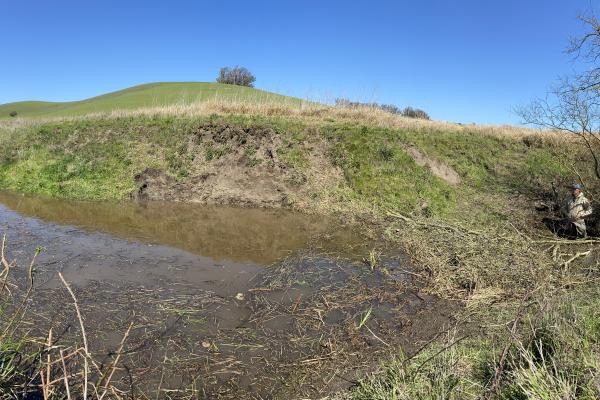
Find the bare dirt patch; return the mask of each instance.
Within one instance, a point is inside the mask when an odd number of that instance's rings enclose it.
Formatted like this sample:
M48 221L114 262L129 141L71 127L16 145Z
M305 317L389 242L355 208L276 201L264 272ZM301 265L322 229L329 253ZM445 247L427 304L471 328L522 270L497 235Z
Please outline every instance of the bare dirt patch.
M411 146L407 146L405 149L418 166L428 167L434 175L442 179L452 186L456 186L461 183L461 179L458 173L451 167L440 160L428 157L415 147Z
M131 195L132 199L147 200L169 200L210 204L265 207L274 208L291 205L299 199L310 197L310 191L315 192L324 187L334 187L344 180L342 172L328 161L326 151L313 151L327 145L324 143L300 143L288 141L272 128L264 127L245 127L220 123L209 123L199 127L189 136L187 144L182 148L181 157L191 160L188 167L188 176L182 179L175 179L162 171L150 168L135 176L138 187Z

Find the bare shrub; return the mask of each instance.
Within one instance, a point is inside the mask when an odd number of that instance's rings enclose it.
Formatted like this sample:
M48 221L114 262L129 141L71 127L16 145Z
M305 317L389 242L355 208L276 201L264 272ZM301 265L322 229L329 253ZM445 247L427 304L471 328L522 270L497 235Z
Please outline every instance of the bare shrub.
M582 61L591 65L583 71L560 79L555 83L544 97L534 99L529 105L520 107L515 110L524 123L555 131L579 138L588 150L596 177L600 179L600 67L599 61L600 57L600 24L594 15L579 17L586 29L586 33L580 37L571 39L571 44L567 52Z
M402 111L402 115L406 117L424 119L429 120L430 118L428 114L423 110L419 109L414 109L411 107L407 107Z
M402 109L395 105L391 104L382 104L374 102L369 103L355 102L349 100L344 98L337 98L335 101L335 106L345 108L371 108L380 110L388 113L405 116L405 117L423 119L430 120L429 115L424 111L420 109L414 109L411 107L407 107Z

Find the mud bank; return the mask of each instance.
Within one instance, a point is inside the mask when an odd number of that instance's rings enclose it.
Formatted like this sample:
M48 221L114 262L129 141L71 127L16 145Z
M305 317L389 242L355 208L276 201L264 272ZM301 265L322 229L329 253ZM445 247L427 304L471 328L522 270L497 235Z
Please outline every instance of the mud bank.
M223 123L208 123L195 128L190 132L185 143L179 147L177 157L186 161L186 177L178 180L164 171L156 168L148 168L135 176L137 188L130 193L130 198L138 200L166 200L207 204L246 206L275 208L290 205L298 199L308 197L309 192L327 187L331 188L343 182L343 175L340 169L333 166L327 156L328 147L324 140L300 145L294 144L272 128L264 127L247 127Z

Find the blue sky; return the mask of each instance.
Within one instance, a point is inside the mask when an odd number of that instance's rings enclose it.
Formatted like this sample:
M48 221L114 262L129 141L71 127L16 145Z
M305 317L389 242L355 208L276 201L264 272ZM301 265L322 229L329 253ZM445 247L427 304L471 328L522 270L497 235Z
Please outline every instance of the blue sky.
M298 0L261 1L161 1L3 0L0 5L0 103L33 99L59 101L76 100L143 83L161 81L213 81L222 66L242 65L257 75L256 87L314 100L331 101L337 97L423 108L435 119L469 123L519 123L511 109L541 95L556 78L580 68L564 52L569 37L582 33L582 25L576 20L577 14L593 9L590 0L523 0L485 1L481 0L363 1Z

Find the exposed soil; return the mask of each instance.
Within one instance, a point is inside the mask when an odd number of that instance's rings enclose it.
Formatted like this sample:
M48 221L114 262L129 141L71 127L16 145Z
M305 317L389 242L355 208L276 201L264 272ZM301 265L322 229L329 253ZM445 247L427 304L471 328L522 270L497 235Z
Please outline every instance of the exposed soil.
M452 186L458 186L461 182L460 175L451 167L442 161L427 156L414 146L407 146L405 149L417 165L429 168L434 175L442 179Z
M150 200L171 200L197 203L277 208L307 197L309 191L315 192L321 189L334 187L344 180L342 172L327 160L327 143L306 143L301 145L312 151L302 151L304 165L290 168L289 161L284 160L286 152L291 151L294 145L285 142L277 132L270 128L255 127L247 128L234 125L210 123L198 128L191 136L183 152L192 158L188 176L178 180L157 169L150 168L135 176L138 187L131 195L131 199Z

